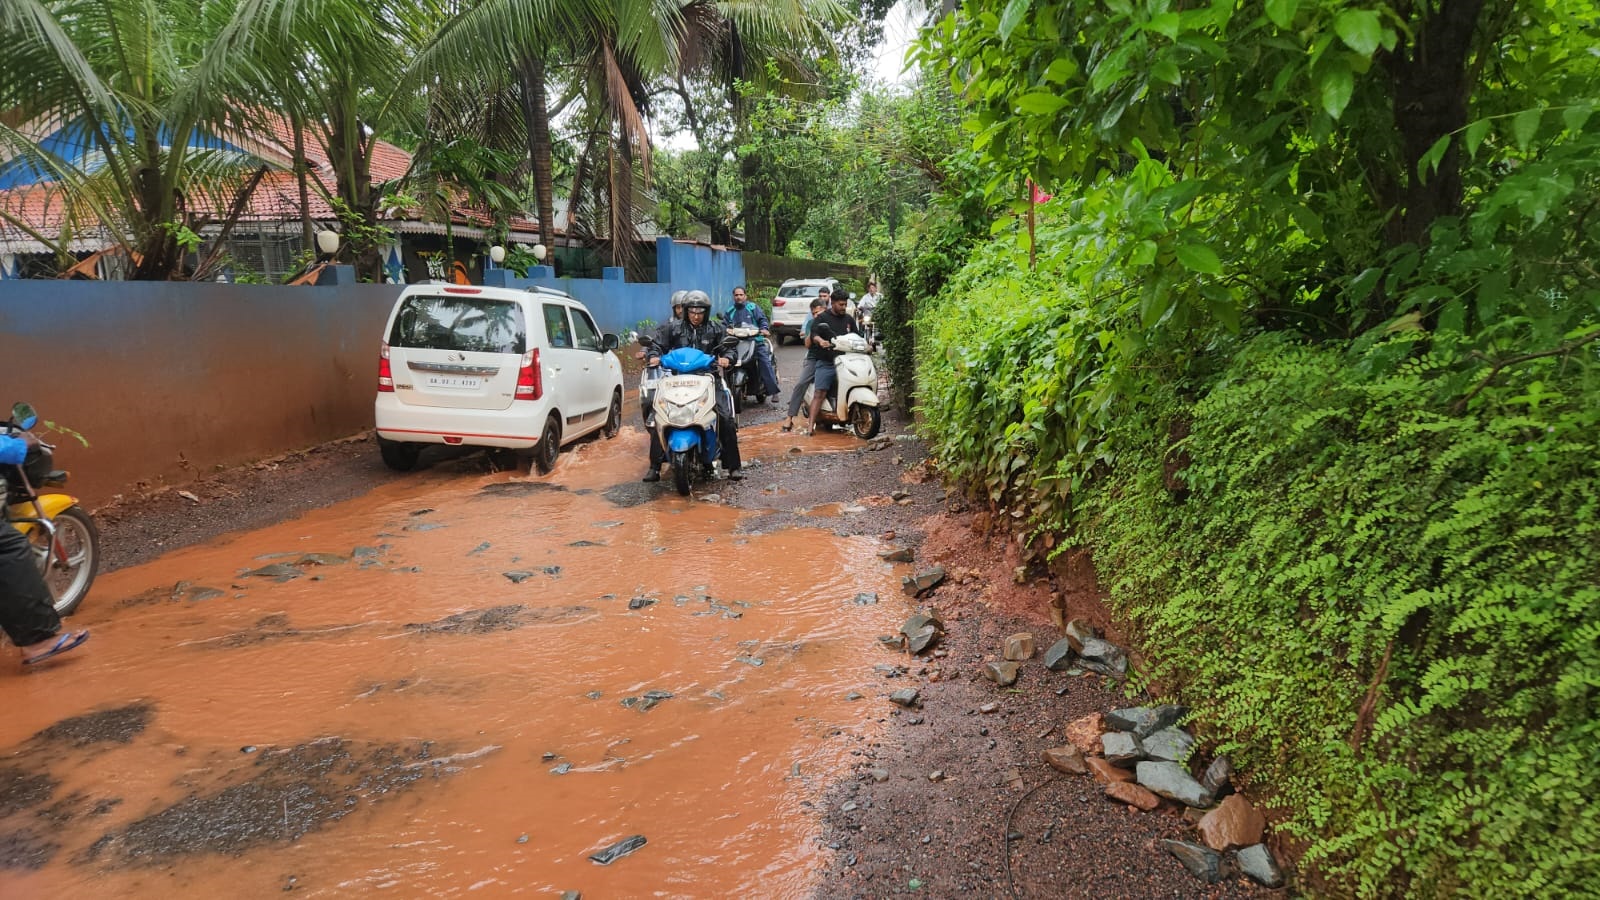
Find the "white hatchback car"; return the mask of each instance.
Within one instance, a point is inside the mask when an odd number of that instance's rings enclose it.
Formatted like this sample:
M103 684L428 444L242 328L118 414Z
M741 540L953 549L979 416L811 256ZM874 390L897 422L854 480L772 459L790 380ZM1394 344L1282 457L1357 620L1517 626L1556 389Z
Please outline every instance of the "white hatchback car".
M799 341L802 326L810 315L809 303L818 297L820 289L826 287L830 292L839 286L839 282L832 278L809 278L805 279L791 279L782 283L773 301L771 321L771 330L776 341L780 343L787 337ZM853 298L847 309L850 314L854 314Z
M434 444L512 449L531 456L537 470L548 473L555 463L560 446L600 429L609 438L621 428L623 370L614 352L617 336L599 331L586 307L565 293L537 287L529 290L446 284L422 284L405 287L390 314L380 356L375 415L378 442L385 464L402 471L413 468L424 445Z

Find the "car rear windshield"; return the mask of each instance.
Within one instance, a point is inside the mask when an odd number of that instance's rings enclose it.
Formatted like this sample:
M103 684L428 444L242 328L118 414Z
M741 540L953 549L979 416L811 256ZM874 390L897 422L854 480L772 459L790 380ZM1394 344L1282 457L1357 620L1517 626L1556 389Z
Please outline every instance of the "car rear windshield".
M390 346L465 352L525 353L526 348L526 329L521 305L513 301L488 299L470 296L430 296L418 295L407 298L396 317L389 339Z
M785 286L780 289L778 296L783 298L804 297L812 297L817 296L819 289L824 285L816 284L809 285Z

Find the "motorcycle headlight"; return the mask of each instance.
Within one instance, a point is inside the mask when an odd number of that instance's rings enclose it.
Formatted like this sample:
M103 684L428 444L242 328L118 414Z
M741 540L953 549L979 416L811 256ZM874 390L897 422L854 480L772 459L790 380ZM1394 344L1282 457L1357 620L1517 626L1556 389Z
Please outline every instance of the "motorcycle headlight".
M665 417L668 424L677 427L686 427L693 424L695 417L695 410L693 405L669 405L665 411Z

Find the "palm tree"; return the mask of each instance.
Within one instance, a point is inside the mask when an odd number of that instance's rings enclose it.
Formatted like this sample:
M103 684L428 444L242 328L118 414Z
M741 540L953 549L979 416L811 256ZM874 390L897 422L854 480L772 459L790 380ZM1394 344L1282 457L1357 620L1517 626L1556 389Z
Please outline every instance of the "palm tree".
M236 112L233 96L215 89L220 70L200 63L217 50L230 8L224 3L195 4L184 0L6 0L0 7L0 111L0 156L9 157L8 171L38 181L62 215L61 229L53 235L38 230L17 212L0 210L0 216L66 257L71 236L99 232L137 262L133 278L166 279L181 271L186 249L209 219L195 208L242 210L241 184L254 185L243 174L260 163L216 135L225 133Z
M375 187L372 178L373 152L380 135L395 129L420 131L426 109L425 92L406 78L412 53L451 11L451 5L427 0L237 0L238 7L226 33L230 55L216 57L217 68L232 71L239 84L288 111L296 142L304 140L303 128L323 151L334 174L334 186L321 186L352 219L344 224L361 272L375 281L381 277L379 217L386 195L396 187L398 179Z

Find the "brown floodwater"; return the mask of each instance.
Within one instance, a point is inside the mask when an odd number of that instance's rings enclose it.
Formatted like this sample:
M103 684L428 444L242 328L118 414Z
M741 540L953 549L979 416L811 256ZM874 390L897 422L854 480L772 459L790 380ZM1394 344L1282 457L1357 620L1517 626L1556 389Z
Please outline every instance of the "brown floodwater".
M0 670L0 858L0 897L337 895L546 896L579 889L585 897L803 896L829 852L817 843L820 796L880 725L892 687L871 666L897 660L875 641L905 615L895 570L876 559L876 540L835 536L826 526L738 535L740 511L639 486L639 432L569 451L549 479L432 470L285 524L211 541L99 579L74 624L94 629L91 643L44 674ZM647 837L643 848L603 867L587 857L633 834ZM807 450L853 449L841 436L821 438ZM789 444L775 433L751 444Z

